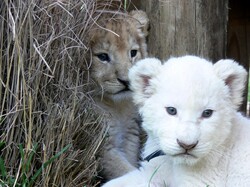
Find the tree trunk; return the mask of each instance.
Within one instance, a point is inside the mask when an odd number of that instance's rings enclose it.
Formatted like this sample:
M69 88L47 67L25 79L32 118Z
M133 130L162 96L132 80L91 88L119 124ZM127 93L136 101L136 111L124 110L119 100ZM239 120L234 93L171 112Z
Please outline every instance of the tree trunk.
M171 56L178 56L188 54L198 55L209 59L214 62L225 57L226 47L227 30L228 8L228 0L155 0L140 0L140 8L146 11L150 20L150 31L148 44L149 48L149 53L153 56L159 57L163 60Z

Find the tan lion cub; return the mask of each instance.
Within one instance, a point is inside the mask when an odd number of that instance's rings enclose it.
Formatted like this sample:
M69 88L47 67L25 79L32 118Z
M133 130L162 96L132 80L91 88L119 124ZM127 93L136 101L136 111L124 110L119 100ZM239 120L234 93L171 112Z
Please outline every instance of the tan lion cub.
M143 119L143 128L147 131L148 137L143 155L145 158L155 152L160 153L158 157L151 156L151 160L143 162L140 169L129 173L104 185L106 187L201 187L250 187L250 120L240 114L237 110L242 101L242 96L246 81L247 74L243 67L232 60L221 60L214 64L204 59L193 56L183 56L185 57L172 58L163 64L157 59L149 58L138 62L131 70L129 74L132 88L134 92L134 101L138 106Z
M116 15L107 15L98 20L98 25L92 30L91 37L92 64L91 67L91 76L97 84L95 88L95 95L94 99L100 109L100 113L104 112L107 114L105 120L109 127L108 135L104 151L101 159L102 175L106 179L111 179L122 175L133 170L138 166L139 150L140 143L139 138L140 128L136 121L137 116L138 116L136 108L132 102L131 91L129 87L130 83L128 79L128 70L139 60L147 56L147 51L146 40L148 25L148 18L144 11L132 11L128 14L121 13Z

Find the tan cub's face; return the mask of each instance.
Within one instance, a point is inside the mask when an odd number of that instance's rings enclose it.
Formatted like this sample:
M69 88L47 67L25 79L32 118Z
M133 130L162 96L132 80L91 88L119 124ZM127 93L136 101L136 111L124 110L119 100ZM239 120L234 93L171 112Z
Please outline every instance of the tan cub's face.
M145 38L147 34L147 30L148 20L145 13L141 11L133 11L126 15L120 15L113 18L101 18L99 25L102 27L96 27L93 31L91 41L92 58L91 73L92 78L98 83L100 87L96 90L98 94L108 97L112 99L121 99L130 95L130 92L128 78L128 71L134 63L140 59L145 58L147 55L146 43Z

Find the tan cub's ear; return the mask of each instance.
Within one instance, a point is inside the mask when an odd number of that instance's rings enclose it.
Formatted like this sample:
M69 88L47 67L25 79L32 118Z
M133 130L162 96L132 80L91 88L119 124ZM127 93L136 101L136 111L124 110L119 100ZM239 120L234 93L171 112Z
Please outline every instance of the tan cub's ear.
M231 99L234 106L238 109L241 104L242 104L243 98L243 92L246 85L247 75L247 73L245 69L240 65L234 61L232 60L226 59L228 60L221 60L214 64L214 67L215 71L217 74L225 83L229 88Z
M130 12L129 11L129 15L135 19L137 23L137 27L139 30L140 28L146 37L148 34L149 20L147 15L144 11L138 10L134 10Z
M134 93L133 92L133 97L135 104L142 105L146 99L152 96L155 92L156 87L154 83L154 78L160 73L161 65L162 67L161 62L159 59L153 58L147 58L137 62L130 70L129 73L129 78L131 89Z

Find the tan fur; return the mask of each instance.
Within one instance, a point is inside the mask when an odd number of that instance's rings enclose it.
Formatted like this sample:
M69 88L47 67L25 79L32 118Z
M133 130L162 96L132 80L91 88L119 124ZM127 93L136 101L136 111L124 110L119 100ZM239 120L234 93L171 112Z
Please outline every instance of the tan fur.
M91 36L92 63L91 66L91 76L98 85L95 89L95 101L100 108L100 112L104 111L109 115L105 120L109 125L108 138L103 155L101 160L102 174L106 179L111 179L122 175L134 169L138 166L139 148L140 144L139 139L139 134L140 128L136 122L137 114L135 107L132 103L131 92L129 89L128 76L128 71L137 60L147 57L146 41L145 38L147 34L148 23L148 19L145 13L141 11L133 11L128 14L121 14L110 17L111 16L105 16L98 20L98 26L92 29Z

